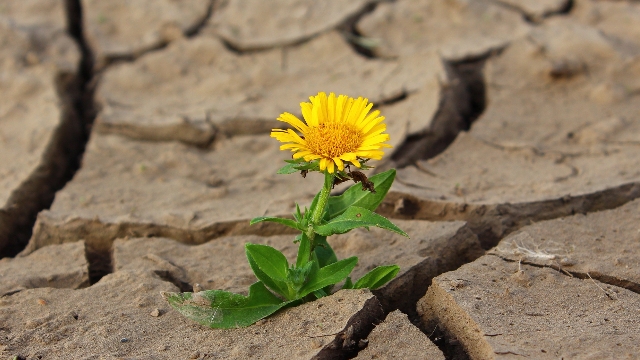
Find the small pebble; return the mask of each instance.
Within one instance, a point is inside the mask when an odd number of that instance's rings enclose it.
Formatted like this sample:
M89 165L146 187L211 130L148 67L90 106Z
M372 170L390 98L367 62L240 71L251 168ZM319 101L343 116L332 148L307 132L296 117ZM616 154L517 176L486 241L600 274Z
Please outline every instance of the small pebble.
M454 279L456 280L451 280L449 283L450 287L450 290L460 289L464 287L465 287L466 284L464 280L460 279Z
M42 305L46 305L49 303L44 299L41 298L37 300L38 304Z
M560 259L560 265L567 267L573 266L576 265L576 261L567 257L563 257L565 258Z
M154 317L158 317L162 314L161 313L160 309L157 308L153 310L150 314L150 315Z
M324 345L322 340L317 338L313 338L312 341L312 347L315 349L319 348Z
M129 339L127 338L123 338L119 340L121 341L119 342L124 343L129 342Z
M198 359L200 357L200 353L197 351L195 351L195 352L191 354L190 359Z

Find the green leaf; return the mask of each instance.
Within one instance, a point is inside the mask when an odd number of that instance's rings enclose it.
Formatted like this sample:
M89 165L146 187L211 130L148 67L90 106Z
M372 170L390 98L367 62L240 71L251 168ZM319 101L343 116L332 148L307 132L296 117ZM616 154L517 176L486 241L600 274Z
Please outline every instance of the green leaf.
M373 176L368 179L374 183L376 193L372 193L366 190L362 191L362 186L358 183L353 185L340 196L330 197L328 201L327 212L325 219L329 220L341 215L345 210L351 206L358 206L369 210L374 211L383 200L390 188L395 178L396 174L395 168Z
M306 284L300 289L298 296L300 298L325 287L337 283L346 278L357 264L359 258L355 257L351 257L337 262L310 273Z
M351 279L351 277L347 277L344 284L343 283L342 289L352 289L355 287L353 287L354 285Z
M311 249L310 240L304 231L301 235L298 251L296 263L296 267L300 268L304 266L309 262L311 253Z
M380 266L375 268L366 274L362 277L353 285L352 289L360 289L367 288L373 290L378 288L382 286L392 279L396 276L400 269L397 265L390 265L386 266Z
M279 223L295 229L298 230L302 230L299 226L298 222L295 221L290 219L274 217L255 217L257 218L253 218L250 222L250 225L265 221Z
M320 298L328 296L327 292L323 289L321 289L313 292L313 295L317 298L315 299L320 299Z
M287 279L288 283L293 290L292 292L296 292L306 283L308 275L312 270L314 266L314 262L312 260L311 262L307 262L304 266L300 267L292 267L288 269L288 275Z
M290 174L299 171L296 167L297 164L293 163L288 163L277 171L277 174Z
M313 273L319 271L321 267L325 267L338 261L337 257L330 246L326 241L326 237L322 236L316 234L315 240L317 245L319 243L324 245L327 247L316 246L312 256L311 264L313 265L312 269ZM320 290L326 294L330 294L333 287L333 284L326 286ZM321 256L322 258L318 257Z
M246 243L245 246L246 253L253 259L260 268L263 271L273 279L284 280L286 279L288 266L288 262L285 256L279 250L267 245Z
M300 209L299 205L296 201L296 213L294 213L294 217L297 222L301 222L302 218L303 218Z
M333 263L337 262L337 257L331 246L329 244L326 239L326 236L323 236L316 234L314 241L316 245L314 252L316 254L320 268L322 268Z
M309 222L310 220L310 218L313 213L314 212L318 202L321 191L319 191L314 197L310 205L309 209L305 211L304 216ZM331 198L330 196L329 199Z
M272 290L286 298L291 300L293 295L287 283L287 275L288 263L284 255L277 250L268 246L249 243L245 245L246 255L250 265L256 277Z
M326 224L315 227L314 231L319 234L325 236L329 236L335 234L340 234L345 233L355 228L361 227L374 226L392 231L404 236L408 237L408 235L387 219L384 217L364 208L353 206L346 210L343 214L335 218Z
M285 160L287 164L278 170L276 174L289 174L294 173L298 171L304 170L311 171L319 171L319 160L315 160L308 162L303 159L304 158L300 158L295 160Z
M209 290L196 293L162 293L163 296L173 308L188 318L200 324L214 328L224 329L248 326L274 313L291 302L283 301L267 290L263 282L256 282L250 286L248 296L241 295L219 290Z

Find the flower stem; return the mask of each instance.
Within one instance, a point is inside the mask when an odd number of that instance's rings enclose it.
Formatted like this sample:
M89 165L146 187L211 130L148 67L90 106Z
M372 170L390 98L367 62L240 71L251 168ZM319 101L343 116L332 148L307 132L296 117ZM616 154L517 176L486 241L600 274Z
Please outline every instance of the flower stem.
M328 201L333 184L334 175L327 171L323 174L325 174L324 184L319 196L316 206L311 216L311 222L307 230L306 234L309 239L311 252L313 252L315 246L314 239L315 237L314 226L320 223L321 220Z

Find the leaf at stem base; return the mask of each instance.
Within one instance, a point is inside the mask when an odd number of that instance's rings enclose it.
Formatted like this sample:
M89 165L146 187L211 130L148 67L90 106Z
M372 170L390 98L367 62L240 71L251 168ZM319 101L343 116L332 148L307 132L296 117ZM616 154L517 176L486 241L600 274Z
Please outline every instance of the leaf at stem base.
M290 303L282 300L271 293L262 282L257 282L250 286L248 296L241 295L219 290L209 290L196 293L166 293L162 294L171 306L186 317L198 323L212 328L227 329L248 326L274 313Z

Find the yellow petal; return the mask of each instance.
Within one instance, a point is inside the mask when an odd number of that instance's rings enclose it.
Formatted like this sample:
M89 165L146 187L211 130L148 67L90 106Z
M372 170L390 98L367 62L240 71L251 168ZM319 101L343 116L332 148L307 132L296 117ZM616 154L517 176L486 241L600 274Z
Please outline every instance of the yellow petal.
M283 142L294 142L295 140L295 138L291 137L291 135L287 132L272 132L270 136L276 138L278 141Z
M368 158L372 159L379 160L381 159L384 153L382 151L376 150L373 150L369 151L360 151L356 152L356 155L362 158Z
M363 126L362 130L365 134L369 132L372 129L383 121L384 121L385 118L381 116L372 120L365 125Z
M345 103L346 97L347 96L341 95L337 98L336 102L334 120L336 122L342 123L343 121L342 120Z
M306 144L306 141L303 139L297 134L292 130L290 129L288 129L289 136L290 135L294 138L293 142L294 141L298 143L307 145Z
M307 125L311 125L312 121L312 104L308 102L301 102L300 105L303 117Z
M320 91L316 97L317 103L318 108L319 124L322 124L326 122L328 118L327 105L328 101L326 93Z
M359 151L363 151L378 150L382 147L393 147L387 144L374 144L376 145L361 146L356 150ZM387 146L382 146L385 145Z
M288 143L290 144L285 144L280 146L280 150L295 149L299 149L301 145L293 143Z
M345 122L349 124L355 124L361 114L362 109L364 106L364 99L361 97L357 98L359 99L354 100L350 111L346 117L346 118Z
M320 171L324 171L327 167L328 163L328 159L325 158L321 158L319 164Z
M344 170L344 164L342 160L338 157L334 157L336 158L333 158L333 163L334 161L340 171Z
M349 115L351 112L352 106L353 108L354 99L350 97L347 97L344 108L342 116L343 120L344 123L348 123L349 119Z
M328 120L332 122L337 120L336 117L336 98L335 93L331 92L327 100L327 110Z
M304 123L295 116L289 113L285 113L287 112L281 114L279 118L277 120L285 122L291 125L296 128L299 132L305 133L308 128Z
M373 105L373 103L369 103L361 112L359 115L358 119L356 120L355 124L358 128L362 128L362 123L367 117L368 119L367 115L372 107ZM364 99L365 102L369 101L367 100L369 99ZM376 112L375 110L374 113Z
M316 99L318 98L313 98L312 109L311 122L313 122L309 125L313 127L318 127L320 124L321 112L319 102L320 101Z
M374 145L375 144L384 142L389 140L389 135L387 134L381 134L365 139L361 145L362 146Z
M294 159L307 156L311 154L311 152L307 150L302 150L297 152L293 155Z
M372 121L373 121L379 117L380 111L376 110L367 115L365 119L364 119L356 125L358 128L363 129ZM365 132L367 131L362 131Z
M304 156L305 161L311 161L322 158L322 156L313 154L308 155Z

